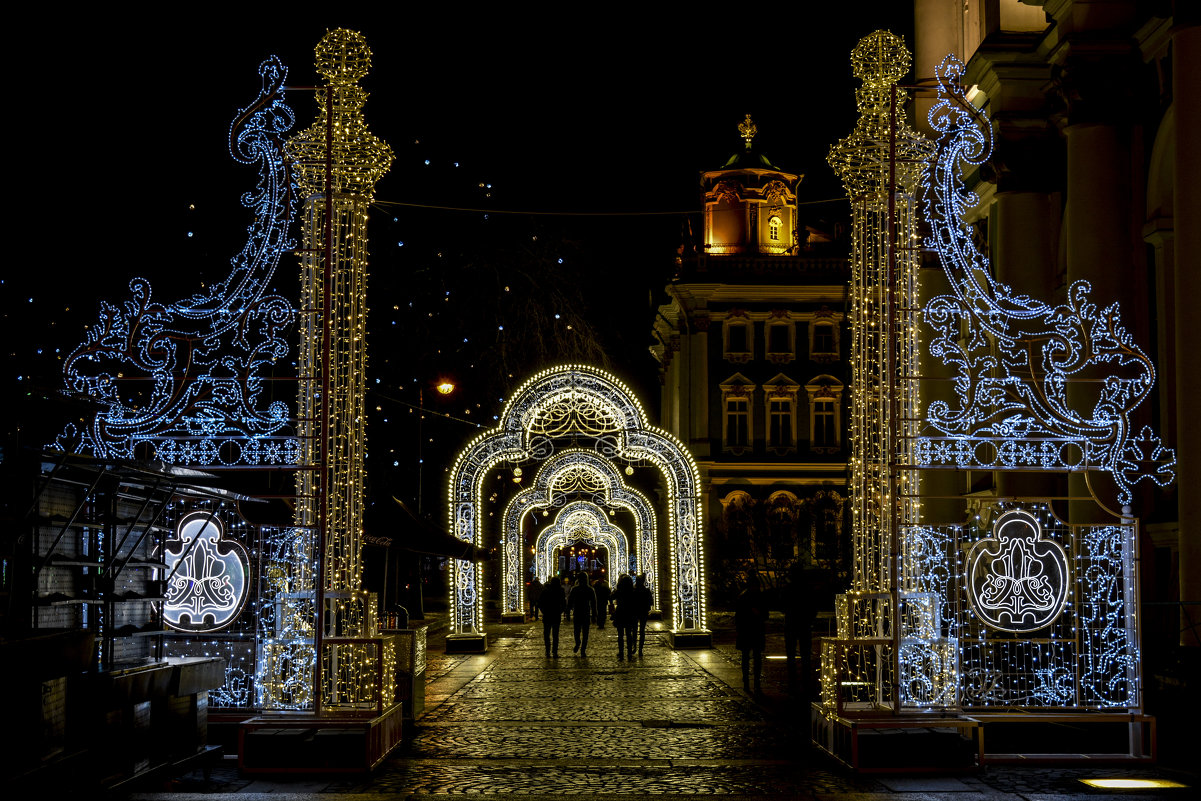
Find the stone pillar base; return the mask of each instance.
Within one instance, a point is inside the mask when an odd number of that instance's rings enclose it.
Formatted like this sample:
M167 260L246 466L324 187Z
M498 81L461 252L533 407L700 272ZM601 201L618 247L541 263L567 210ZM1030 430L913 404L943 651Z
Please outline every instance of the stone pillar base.
M521 612L503 612L501 615L501 623L521 623L525 622L525 614Z

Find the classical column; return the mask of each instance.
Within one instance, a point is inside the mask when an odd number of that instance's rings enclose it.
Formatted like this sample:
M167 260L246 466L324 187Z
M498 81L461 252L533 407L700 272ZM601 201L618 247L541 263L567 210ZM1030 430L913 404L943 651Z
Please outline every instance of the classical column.
M936 67L946 55L953 54L965 61L967 56L962 51L962 9L960 4L943 0L914 0L915 44L915 77L919 80L932 77ZM917 131L927 135L932 134L926 117L936 97L931 93L920 92L915 97Z
M1176 346L1177 436L1176 440L1179 536L1180 600L1186 604L1201 602L1201 490L1201 417L1196 410L1201 394L1201 350L1197 345L1196 327L1190 324L1201 302L1201 154L1193 138L1201 125L1201 24L1181 25L1173 34L1173 72L1177 130L1175 159L1174 216L1176 222L1175 274ZM1201 606L1182 606L1181 644L1201 647Z

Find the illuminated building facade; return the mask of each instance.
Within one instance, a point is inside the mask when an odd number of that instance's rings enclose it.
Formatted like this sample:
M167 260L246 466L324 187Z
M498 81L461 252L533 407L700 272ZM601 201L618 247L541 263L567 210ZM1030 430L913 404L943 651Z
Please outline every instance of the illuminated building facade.
M848 576L850 543L845 514L849 393L847 303L847 262L844 249L829 242L828 234L804 227L798 216L797 191L803 177L778 168L754 145L757 128L750 115L737 127L743 141L722 168L701 173L702 207L699 242L686 237L678 257L676 279L665 289L668 299L655 316L653 354L658 362L662 389L662 425L688 445L700 468L713 568L733 580L743 570L756 569L769 585L782 580L789 566L820 567Z

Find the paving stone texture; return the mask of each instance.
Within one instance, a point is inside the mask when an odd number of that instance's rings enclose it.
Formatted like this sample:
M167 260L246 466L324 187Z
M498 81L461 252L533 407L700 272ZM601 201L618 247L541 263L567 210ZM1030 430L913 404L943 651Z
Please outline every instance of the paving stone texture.
M809 744L807 704L786 681L782 662L768 662L763 696L755 698L741 690L737 653L721 641L713 651L669 651L660 634L649 634L643 657L618 661L614 630L593 630L586 657L575 656L567 623L557 659L544 656L541 624L498 626L487 655L445 655L432 646L427 671L427 709L414 731L377 771L368 776L266 780L239 776L232 764L215 770L207 783L198 772L175 782L170 793L138 793L136 798L218 798L226 794L243 801L262 795L272 798L421 798L445 795L503 795L520 800L564 796L722 795L731 798L784 798L913 801L934 798L956 801L973 799L1102 797L1115 794L1089 790L1078 779L1100 776L1162 776L1153 768L1111 769L988 768L976 774L956 777L873 777L848 773ZM1134 793L1139 799L1194 797L1194 789Z

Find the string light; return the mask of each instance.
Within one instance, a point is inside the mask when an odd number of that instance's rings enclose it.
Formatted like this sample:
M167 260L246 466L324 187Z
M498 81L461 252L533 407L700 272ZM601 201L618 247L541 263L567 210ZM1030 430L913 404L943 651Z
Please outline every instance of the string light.
M338 28L325 34L315 49L315 64L327 85L316 92L317 117L312 126L288 140L287 147L304 205L300 279L302 307L299 356L298 427L305 465L322 465L323 477L316 468L297 471L294 527L270 543L272 578L260 609L275 603L265 622L259 672L261 706L270 709L308 709L314 706L315 635L313 619L323 620L329 631L322 631L322 705L331 708L364 709L391 694L396 646L376 637L375 607L361 587L366 438L367 209L373 198L375 185L393 161L390 148L367 130L362 110L368 94L355 84L369 71L371 53L362 34ZM317 609L316 533L323 533L322 593L326 608ZM384 676L375 675L379 650L383 648ZM333 241L325 242L327 222Z
M255 101L236 115L229 131L229 151L237 162L259 165L257 188L243 196L242 203L256 213L246 245L233 260L229 275L203 292L167 305L153 301L151 283L140 277L130 282L131 298L118 306L102 300L98 324L89 327L85 341L63 361L67 388L100 403L102 407L84 429L69 425L53 444L54 448L107 457L152 459L193 466L295 464L301 457L298 441L282 433L292 420L284 401L264 402L265 373L289 352L284 336L297 315L292 303L267 291L282 252L294 246L287 233L293 213L293 186L284 158L282 137L294 125L294 113L279 96L288 71L274 55L259 66L262 88Z
M670 432L650 427L644 410L628 387L611 375L594 367L572 364L541 371L525 382L506 404L497 426L477 436L460 452L449 475L450 528L460 540L482 547L484 534L479 510L483 508L485 478L503 462L518 463L532 459L547 461L556 453L556 442L584 437L594 441L593 451L605 460L648 461L660 470L667 484L667 526L672 545L670 549L672 630L680 632L707 632L699 468L684 446ZM451 561L452 634L469 635L483 633L483 598L478 586L478 564L467 560ZM506 541L520 539L507 530ZM506 597L520 599L519 590Z
M516 495L505 509L502 527L505 543L502 553L502 612L519 613L524 609L524 579L521 523L525 515L541 510L542 516L548 516L550 507L564 507L571 499L587 498L599 509L622 509L631 513L635 520L634 539L638 546L636 555L629 557L628 545L613 563L623 572L644 573L653 599L654 608L659 609L658 595L656 543L657 539L654 508L644 494L625 485L612 461L592 451L577 448L557 451L540 468L531 486ZM548 552L539 548L534 551L534 573L543 580L553 573ZM610 553L617 554L616 548L611 548Z

